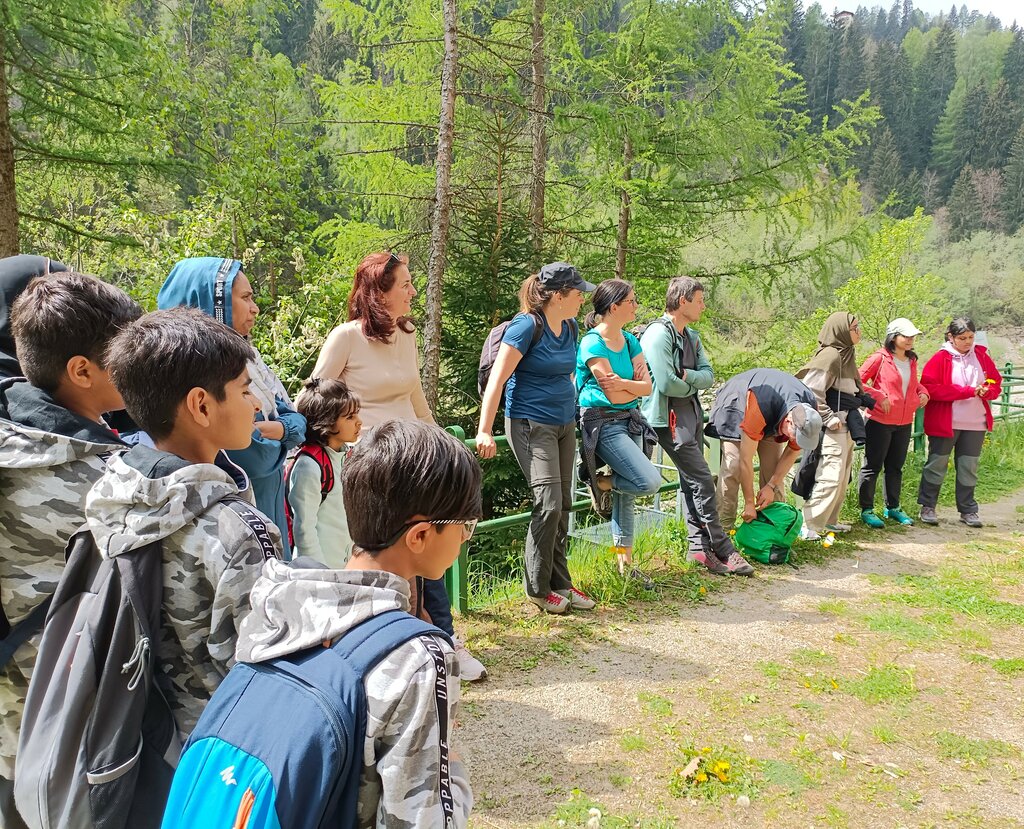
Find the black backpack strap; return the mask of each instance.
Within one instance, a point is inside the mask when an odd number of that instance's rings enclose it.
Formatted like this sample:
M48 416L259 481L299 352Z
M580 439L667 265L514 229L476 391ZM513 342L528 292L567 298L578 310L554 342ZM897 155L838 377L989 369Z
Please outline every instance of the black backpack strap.
M281 556L268 530L268 520L265 516L242 499L233 497L224 499L224 504L234 511L245 523L260 546L265 560L280 559Z
M6 666L17 650L37 633L42 630L52 602L52 594L33 609L23 620L12 626L8 624L9 632L0 643L0 668ZM2 618L7 621L6 613Z

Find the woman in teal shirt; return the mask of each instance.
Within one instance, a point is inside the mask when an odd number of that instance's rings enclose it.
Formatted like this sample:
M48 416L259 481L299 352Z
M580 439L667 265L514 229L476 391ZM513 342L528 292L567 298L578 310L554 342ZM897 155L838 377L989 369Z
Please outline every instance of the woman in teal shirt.
M655 437L639 412L640 399L652 393L652 385L643 353L637 338L622 328L635 320L637 305L633 286L624 280L610 279L599 284L593 296L594 310L587 315L586 326L590 329L581 341L576 364L576 379L585 452L593 445L597 454L612 470L612 535L620 572L650 584L649 578L632 566L635 497L656 493L661 484L661 475L644 451L645 436Z

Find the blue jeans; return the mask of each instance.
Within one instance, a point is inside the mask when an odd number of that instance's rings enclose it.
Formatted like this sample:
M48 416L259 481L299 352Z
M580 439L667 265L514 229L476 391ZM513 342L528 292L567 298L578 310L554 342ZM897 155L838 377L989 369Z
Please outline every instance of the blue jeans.
M642 451L642 436L629 434L627 420L609 422L602 426L597 445L597 452L603 460L613 471L612 482L613 493L611 522L614 545L620 547L632 547L634 532L634 503L637 496L653 495L660 488L662 481L660 472Z

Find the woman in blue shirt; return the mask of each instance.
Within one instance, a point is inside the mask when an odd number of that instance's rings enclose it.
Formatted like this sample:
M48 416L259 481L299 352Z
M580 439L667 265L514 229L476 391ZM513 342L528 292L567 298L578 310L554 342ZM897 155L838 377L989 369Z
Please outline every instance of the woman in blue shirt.
M575 319L583 305L584 295L596 287L582 279L573 265L553 262L525 280L519 294L521 312L508 324L484 393L476 443L480 458L494 457L496 450L492 430L503 386L505 390L505 429L512 451L532 491L533 505L525 552L525 587L529 600L548 613L565 613L570 607L583 611L594 608L594 601L573 586L566 559L568 523L572 502L572 470L575 454L575 392L572 376L576 360L578 329ZM539 325L542 329L539 338L534 337Z
M635 336L623 330L623 326L635 321L637 305L633 286L624 280L612 279L600 283L593 296L594 310L587 315L586 325L590 329L581 341L576 367L576 384L578 388L584 451L588 468L593 469L595 453L612 469L612 503L611 518L614 550L621 573L636 578L649 588L652 584L647 576L632 566L635 497L656 493L661 484L661 472L649 461L650 449L658 438L639 412L640 399L652 393L652 383L641 347Z

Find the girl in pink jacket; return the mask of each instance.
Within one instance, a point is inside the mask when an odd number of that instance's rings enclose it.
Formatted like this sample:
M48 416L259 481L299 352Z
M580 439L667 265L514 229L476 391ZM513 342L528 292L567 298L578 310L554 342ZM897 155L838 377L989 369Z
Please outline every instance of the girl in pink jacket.
M885 522L876 514L874 504L877 478L884 468L885 509L883 516L904 525L910 525L914 522L900 507L903 466L907 455L916 410L928 402L929 394L918 378L917 357L913 350L914 340L921 332L907 318L897 318L888 325L883 347L871 355L859 369L863 389L877 400L876 406L868 415L863 465L859 477L859 498L862 521L871 528L883 528Z

